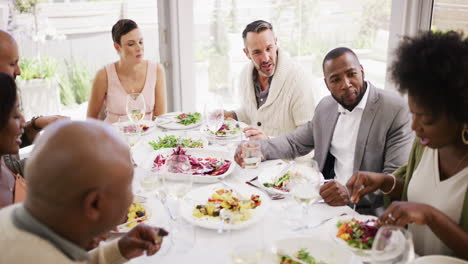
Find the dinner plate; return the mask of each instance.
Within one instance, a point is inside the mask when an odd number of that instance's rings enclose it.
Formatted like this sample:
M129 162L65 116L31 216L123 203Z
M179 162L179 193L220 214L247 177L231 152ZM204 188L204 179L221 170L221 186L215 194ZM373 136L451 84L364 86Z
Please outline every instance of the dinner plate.
M197 122L193 124L185 125L179 123L180 120L176 118L179 115L183 113L196 113L194 112L171 112L157 117L155 121L155 123L159 126L163 128L174 130L178 130L191 129L199 126L203 123L201 119L197 121Z
M228 123L229 124L231 128L237 128L238 125L238 130L226 135L216 135L212 133L206 125L202 125L200 129L200 132L209 139L224 140L231 140L241 136L243 128L247 127L247 124L238 121L232 120L225 120L224 123Z
M349 250L360 256L362 260L367 262L371 260L371 249L366 250L362 249L355 248L348 245L347 242L337 237L338 229L337 225L338 221L344 221L353 219L353 218L359 221L364 221L368 220L377 219L377 217L370 215L347 215L343 216L337 217L329 221L326 228L328 229L329 234L333 240L340 246Z
M300 237L296 238L292 238L276 241L274 242L272 247L267 250L266 260L269 260L265 263L280 263L280 255L293 255L301 249L306 249L313 258L317 261L322 261L325 263L356 264L361 264L362 262L349 251L343 249L338 245L332 242L311 238Z
M126 233L128 232L139 223L144 223L148 222L151 218L151 211L149 207L146 203L142 202L138 201L140 202L143 208L145 209L146 213L146 219L132 226L127 226L123 224L120 225L115 228L117 229L110 231L113 233ZM136 200L133 202L138 202ZM128 215L128 210L127 213Z
M270 193L279 194L288 194L291 192L278 189L271 187L265 187L264 183L273 183L286 173L287 171L282 175L278 175L288 166L288 162L278 161L280 162L274 161L276 162L271 162L271 165L265 166L258 176L258 181L261 187L266 191ZM311 167L303 165L298 164L294 164L287 170L294 174L299 174L297 175L305 174L313 176L311 177L316 177L318 181L322 181L323 177L321 173L315 169Z
M135 125L130 121L126 121L124 122L118 122L111 124L116 128L117 128L119 132L123 132L124 129L128 129L128 133L137 133L136 132L131 132L130 129ZM139 121L140 126L141 125L145 125L149 127L148 128L146 131L141 131L141 135L143 136L147 135L151 133L155 130L156 127L155 122L154 122L150 120L143 120Z
M440 263L447 264L468 264L468 261L452 257L440 255L429 255L431 256L426 256L417 258L413 263L414 264L442 264Z
M193 182L198 183L214 183L219 181L227 176L232 173L236 166L232 156L233 155L228 152L206 148L201 149L195 148L185 148L186 153L194 158L215 158L221 160L227 160L231 162L229 169L225 173L218 175L193 175ZM141 165L141 167L148 170L153 171L153 166L155 158L159 155L167 156L171 155L175 150L171 148L163 148L165 149L160 149L149 154L148 155ZM176 181L181 181L187 178L188 176L187 174L177 173L163 172L166 179Z
M192 190L184 196L180 204L180 210L182 217L190 223L205 228L218 230L221 225L221 221L219 217L213 217L207 216L200 218L193 216L193 211L196 206L200 204L206 204L208 199L216 190L223 189L230 189L241 198L249 200L252 194L259 195L262 204L254 209L250 209L251 214L251 218L245 221L230 223L223 223L223 229L228 230L233 230L242 229L252 225L260 221L265 215L269 207L270 201L269 197L262 191L247 185L229 184L229 187L220 183L214 184L205 186Z

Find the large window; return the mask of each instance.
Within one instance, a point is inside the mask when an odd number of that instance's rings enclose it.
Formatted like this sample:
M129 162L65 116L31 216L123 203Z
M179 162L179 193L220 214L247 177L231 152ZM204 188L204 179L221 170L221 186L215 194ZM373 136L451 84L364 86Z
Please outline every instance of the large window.
M434 0L431 29L434 30L459 30L463 31L468 35L468 1L464 0Z
M243 53L243 44L241 33L247 24L258 19L266 20L272 23L278 39L279 46L302 64L306 71L313 77L314 83L313 91L317 101L329 93L324 84L321 64L324 56L329 50L339 46L351 47L358 55L365 70L366 78L379 87L384 88L385 81L391 4L390 0L276 0L194 0L194 63L196 83L196 108L201 110L204 103L218 98L222 99L227 108L236 108L239 104L238 86L239 74L245 64L250 62Z
M96 71L105 65L119 59L114 47L110 31L113 25L120 18L131 18L139 25L145 40L145 58L154 61L159 61L157 1L147 0L86 0L43 1L32 8L30 4L36 4L36 0L13 1L10 9L11 19L8 24L8 30L16 37L20 50L20 62L22 69L22 74L18 81L26 119L39 114L44 115L62 113L80 119L84 118L91 87Z

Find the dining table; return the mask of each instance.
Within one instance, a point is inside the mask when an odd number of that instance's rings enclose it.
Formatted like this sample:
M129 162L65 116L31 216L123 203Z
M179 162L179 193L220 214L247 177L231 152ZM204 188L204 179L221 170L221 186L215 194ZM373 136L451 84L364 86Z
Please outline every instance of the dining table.
M169 263L173 264L182 263L248 263L236 260L235 256L242 253L246 247L259 247L261 256L253 263L279 263L273 252L276 241L300 239L312 239L319 242L336 244L333 233L329 224L331 219L344 215L353 216L360 216L350 206L329 206L322 201L309 205L307 217L298 219L301 214L301 206L289 195L285 195L280 199L271 199L270 195L261 188L258 180L254 180L262 171L285 161L279 160L270 160L261 162L257 168L249 169L242 168L234 162L234 154L240 142L247 139L242 133L228 140L216 140L206 137L198 127L187 129L172 130L154 125L146 134L139 136L139 141L130 149L135 163L133 190L136 197L144 200L144 204L150 210L150 217L145 223L166 229L170 233L164 240L160 251L152 256L142 256L131 260L130 263ZM215 153L220 151L227 152L231 158L234 168L229 175L218 182L208 183L193 183L191 190L214 184L226 187L240 188L257 192L262 192L268 198L267 208L264 214L252 224L239 229L219 231L219 228L205 228L184 220L180 212L180 201L161 198L157 191L165 187L161 179L154 191L144 191L140 185L140 179L149 173L147 168L142 168L142 164L149 158L154 157L154 150L148 143L168 135L174 135L187 138L199 138L204 140L204 148ZM301 166L314 166L311 157L296 160ZM359 256L354 255L347 263L362 263ZM296 228L301 221L309 224L310 228ZM123 234L113 233L111 239ZM343 246L339 251L348 251ZM248 185L249 181L258 188Z

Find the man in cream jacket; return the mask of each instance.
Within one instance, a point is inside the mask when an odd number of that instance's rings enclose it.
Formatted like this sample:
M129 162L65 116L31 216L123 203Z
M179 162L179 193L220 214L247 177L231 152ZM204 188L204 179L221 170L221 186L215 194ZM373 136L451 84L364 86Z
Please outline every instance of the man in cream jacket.
M235 111L225 111L225 118L232 118L260 129L251 129L247 135L249 137L262 130L269 136L279 136L288 134L312 119L315 106L312 90L312 83L307 77L303 69L278 47L276 38L271 24L265 21L260 20L249 23L243 32L244 46L244 52L251 61L242 71L240 83L241 107Z

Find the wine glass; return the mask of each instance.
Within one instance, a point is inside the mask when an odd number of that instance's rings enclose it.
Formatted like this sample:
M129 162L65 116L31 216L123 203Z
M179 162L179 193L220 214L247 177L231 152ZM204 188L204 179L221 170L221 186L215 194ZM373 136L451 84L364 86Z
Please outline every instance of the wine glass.
M290 193L296 201L300 204L302 208L299 219L303 221L299 227L294 228L294 230L300 230L309 228L307 221L309 206L310 205L321 199L319 192L320 184L320 177L315 177L316 175L310 171L303 171L300 173L295 173L290 177L290 181L289 185Z
M245 168L249 169L253 169L257 168L261 161L262 154L261 149L260 143L256 141L249 141L251 140L244 142L242 145L242 149L243 157L245 165Z
M372 264L408 264L413 262L415 258L414 246L411 233L407 230L403 228L395 226L382 226L378 231L374 240L371 253Z
M139 93L131 93L127 95L126 100L126 112L129 119L131 121L139 127L139 121L141 121L145 116L146 111L146 107L144 98L143 94Z
M221 127L223 125L224 119L224 111L221 105L217 104L205 104L204 109L205 123L208 130L208 132L216 133Z

